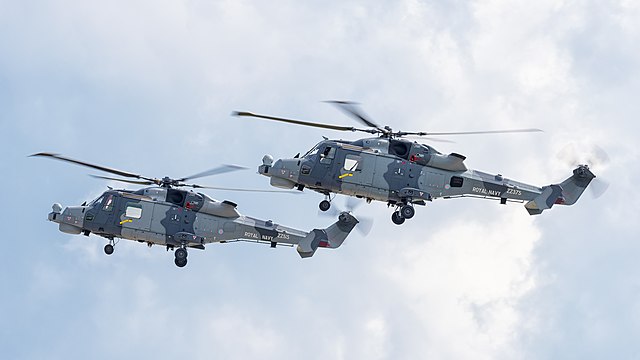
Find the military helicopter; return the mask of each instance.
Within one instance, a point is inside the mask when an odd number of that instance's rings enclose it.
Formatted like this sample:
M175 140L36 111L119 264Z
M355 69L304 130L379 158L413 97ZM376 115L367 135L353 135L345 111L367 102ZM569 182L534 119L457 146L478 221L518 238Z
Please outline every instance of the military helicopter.
M259 173L270 178L270 184L278 188L303 190L307 188L326 195L319 205L320 211L327 211L335 194L341 194L363 198L368 202L375 200L382 201L395 208L391 216L393 223L400 225L415 215L414 205L423 205L437 198L449 198L472 197L499 200L501 205L510 202L526 202L524 206L530 215L537 215L556 204L571 205L575 203L595 176L586 164L577 165L571 176L561 183L544 186L535 186L511 180L499 174L494 174L468 169L464 163L466 157L458 153L442 154L431 146L408 140L404 137L414 136L426 139L432 136L540 132L540 129L527 129L457 132L416 132L394 131L388 126L381 127L365 116L353 102L328 101L367 127L361 128L334 125L262 115L249 112L233 112L232 116L257 118L333 130L368 133L377 136L353 141L324 139L303 155L275 161L271 155L265 155L258 169Z
M202 193L178 189L182 187L265 192L261 190L233 189L187 184L188 180L234 171L242 168L234 165L226 165L187 177L176 179L166 177L158 179L75 160L51 153L38 153L30 156L56 159L118 175L125 178L97 176L93 177L141 185L156 185L138 190L118 190L110 189L91 202L65 208L57 203L52 206L52 212L48 214L48 220L59 224L59 231L70 234L83 234L88 237L90 233L106 238L109 243L103 248L106 255L112 255L116 238L141 242L151 246L155 244L166 246L167 250L174 250L175 266L184 267L187 263L187 248L204 249L205 244L244 241L269 244L273 249L278 245L297 246L297 251L302 258L311 257L319 247L338 249L359 221L348 212L339 213L337 222L324 229L317 229L307 232L242 215L236 210L237 204L227 200L219 202Z

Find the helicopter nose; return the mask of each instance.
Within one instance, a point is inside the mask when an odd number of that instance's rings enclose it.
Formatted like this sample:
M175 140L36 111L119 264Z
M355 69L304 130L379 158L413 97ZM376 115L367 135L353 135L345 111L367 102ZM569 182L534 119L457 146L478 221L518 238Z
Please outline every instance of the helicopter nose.
M87 206L70 206L66 208L60 214L61 206L58 204L54 204L53 208L53 212L49 214L48 219L59 224L59 230L66 233L73 234L77 234L81 233L84 223L84 214Z
M291 181L296 182L299 176L300 159L278 159L274 164L272 168L274 172L277 172L277 176L281 178L285 178Z
M265 162L263 158L263 164L259 168L259 173L266 176L270 177L270 184L273 186L286 189L290 189L294 187L298 181L299 175L300 159L280 159L276 161L270 166L266 164L270 159Z

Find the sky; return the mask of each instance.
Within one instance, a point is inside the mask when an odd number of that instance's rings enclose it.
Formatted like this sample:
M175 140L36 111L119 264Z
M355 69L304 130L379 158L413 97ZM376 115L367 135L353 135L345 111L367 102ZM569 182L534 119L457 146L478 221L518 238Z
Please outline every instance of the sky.
M4 255L0 264L0 354L6 359L218 358L223 359L635 359L640 358L640 248L637 143L640 83L640 5L634 1L417 1L245 1L87 1L0 0L0 183L3 193L0 209ZM121 240L112 256L103 254L104 238L66 235L45 219L54 202L75 206L118 184L90 178L88 169L26 156L43 150L150 176L183 177L227 162L247 166L251 170L202 179L202 184L269 189L268 179L255 174L263 154L286 158L309 149L324 136L355 140L359 135L230 117L231 111L242 110L342 125L356 124L322 100L356 100L374 121L407 131L464 131L539 127L544 133L451 137L455 143L430 143L443 153L457 152L467 156L466 166L540 186L560 182L571 174L571 166L557 156L569 143L586 155L594 144L606 150L611 161L592 170L611 184L607 192L595 200L586 193L574 207L556 207L532 218L519 203L499 207L496 202L473 199L437 200L417 209L416 217L400 227L390 222L391 211L382 202L359 206L355 213L376 219L369 236L354 232L340 249L318 251L313 258L301 259L294 249L242 243L209 245L205 251L191 250L187 267L178 269L165 249ZM211 191L208 196L235 201L241 213L305 230L327 227L334 220L316 215L321 194L254 194Z

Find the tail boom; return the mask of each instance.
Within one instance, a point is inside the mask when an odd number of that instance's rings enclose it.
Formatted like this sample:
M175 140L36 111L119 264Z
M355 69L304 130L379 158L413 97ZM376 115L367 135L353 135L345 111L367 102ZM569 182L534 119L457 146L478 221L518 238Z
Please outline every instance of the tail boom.
M308 235L298 243L297 250L300 256L303 258L311 257L319 247L330 248L337 248L341 246L348 235L358 223L358 220L349 213L345 212L340 214L337 222L325 229L315 229L308 233Z
M549 185L542 188L542 193L534 199L526 203L525 207L531 216L541 214L543 210L550 209L554 204L567 205L571 205L575 204L589 184L596 176L592 173L587 165L580 165L573 171L573 175L561 183Z

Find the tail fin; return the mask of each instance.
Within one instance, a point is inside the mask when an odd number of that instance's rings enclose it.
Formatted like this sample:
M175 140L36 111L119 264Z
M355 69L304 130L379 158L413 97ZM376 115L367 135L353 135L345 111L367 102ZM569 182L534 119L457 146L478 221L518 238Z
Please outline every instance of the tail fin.
M543 210L550 209L554 204L571 205L575 204L589 184L596 176L590 171L588 165L580 165L573 171L573 175L560 184L555 184L543 187L543 191L539 196L524 205L530 215L536 215L542 213Z
M308 234L297 246L297 250L302 258L310 257L313 256L318 247L331 248L336 248L340 247L346 238L359 221L352 215L346 212L339 214L338 221L325 229L315 229Z
M573 176L561 183L563 200L560 204L567 205L572 205L576 203L578 199L592 180L596 177L589 169L588 165L579 165L573 172Z

